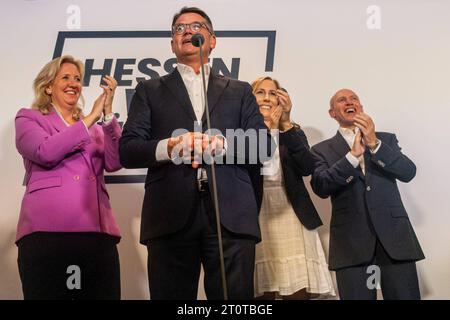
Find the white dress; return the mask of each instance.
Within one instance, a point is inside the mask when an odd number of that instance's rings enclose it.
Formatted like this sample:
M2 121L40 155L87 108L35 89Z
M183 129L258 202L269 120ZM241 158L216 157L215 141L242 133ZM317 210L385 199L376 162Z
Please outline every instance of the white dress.
M317 230L308 230L301 224L292 207L287 197L281 172L281 165L277 167L277 173L271 176L264 176L264 193L261 211L259 217L262 239L256 246L255 275L255 296L260 296L267 292L277 292L281 295L289 295L306 288L306 292L318 294L322 296L335 296L334 287L323 249ZM279 155L275 160L280 164Z

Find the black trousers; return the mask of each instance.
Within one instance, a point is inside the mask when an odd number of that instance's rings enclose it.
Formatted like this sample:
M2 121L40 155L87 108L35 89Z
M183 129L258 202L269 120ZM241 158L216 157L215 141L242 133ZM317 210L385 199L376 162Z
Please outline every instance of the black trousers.
M44 300L101 299L116 300L120 299L120 268L117 248L118 238L106 234L96 233L69 233L37 232L24 237L18 241L18 266L25 300Z
M379 241L377 241L373 261L367 264L358 266L354 266L336 270L336 277L340 298L344 300L377 300L377 290L373 287L375 271L374 266L378 267L380 272L378 279L380 280L380 286L385 300L421 300L415 261L398 261L391 259Z
M188 223L180 232L152 240L148 244L148 269L150 296L151 300L197 300L198 285L201 267L203 264L204 272L204 286L207 298L211 300L220 300L224 299L222 286L215 214L209 191L201 192L197 208L193 213ZM228 299L254 299L254 267L256 238L232 233L222 228L223 245L228 294Z

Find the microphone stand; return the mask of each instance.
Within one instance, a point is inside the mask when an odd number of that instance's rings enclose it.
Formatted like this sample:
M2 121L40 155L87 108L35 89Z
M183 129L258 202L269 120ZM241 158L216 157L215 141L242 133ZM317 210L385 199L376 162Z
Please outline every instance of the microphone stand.
M222 237L218 197L216 176L215 167L215 163L214 158L211 163L212 183L213 202L214 202L216 221L217 233L219 252L221 275L223 292L224 300L228 300L228 294L225 268ZM202 47L204 40L203 36L199 33L198 39L200 58L202 78L203 86L203 94L205 102L205 108L207 124L208 131L211 132L211 126L208 101L206 93L206 80L203 59Z

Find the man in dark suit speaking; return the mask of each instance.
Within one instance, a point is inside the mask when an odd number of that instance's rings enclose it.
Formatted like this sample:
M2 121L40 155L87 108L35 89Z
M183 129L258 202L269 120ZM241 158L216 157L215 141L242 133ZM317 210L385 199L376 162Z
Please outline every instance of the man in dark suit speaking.
M142 81L137 85L120 143L121 162L125 168L148 168L142 214L140 242L148 247L148 270L151 299L196 299L201 264L205 273L204 287L208 299L223 299L216 222L211 194L211 166L200 162L197 156L209 148L216 157L224 155L224 164L216 165L217 185L220 209L228 293L229 299L253 299L253 276L255 253L255 243L260 240L258 220L258 204L250 173L251 151L256 151L259 142L267 140L266 147L272 143L249 84L214 74L208 63L208 56L217 44L210 18L201 9L185 7L173 17L171 48L177 58L177 68L171 73L158 79ZM199 59L199 49L191 43L191 37L198 32L205 38L202 47L207 86L207 98L209 103L211 127L224 135L206 134L205 102L202 91L201 63ZM224 137L226 130L253 131L253 145L246 143L244 149L232 147L239 137ZM174 161L181 158L194 161L188 164ZM265 130L267 139L260 139L259 130ZM260 155L256 160L257 165L265 160ZM178 135L173 133L181 130L185 134Z
M420 294L415 261L422 260L424 256L405 209L397 185L397 180L408 182L414 178L416 171L414 163L402 153L395 135L390 133L376 132L373 120L365 113L357 95L351 90L341 89L331 98L329 114L339 123L339 130L335 136L314 146L312 150L317 159L311 182L314 192L322 198L331 197L332 213L330 229L329 266L331 270L335 270L339 292L341 299L376 299L376 288L370 278L374 272L378 273L374 279L380 279L384 299L420 299Z

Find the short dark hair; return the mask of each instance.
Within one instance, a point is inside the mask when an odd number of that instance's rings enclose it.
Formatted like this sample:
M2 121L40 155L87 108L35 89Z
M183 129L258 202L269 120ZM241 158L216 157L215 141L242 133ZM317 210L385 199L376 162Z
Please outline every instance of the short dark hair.
M213 26L211 20L207 14L202 10L196 7L189 7L185 6L177 13L173 16L172 24L171 26L171 30L173 30L173 28L176 22L181 15L188 13L194 13L199 15L203 17L205 20L211 34L214 34L214 31Z

